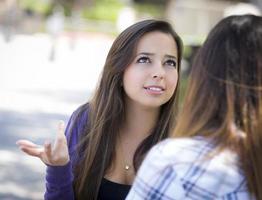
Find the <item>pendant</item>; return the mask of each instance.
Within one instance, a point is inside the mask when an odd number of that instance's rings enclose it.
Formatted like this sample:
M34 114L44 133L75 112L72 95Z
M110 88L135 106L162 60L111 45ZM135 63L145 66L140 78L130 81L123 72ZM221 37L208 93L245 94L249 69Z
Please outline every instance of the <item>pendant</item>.
M125 170L129 170L130 168L130 166L129 165L125 165Z

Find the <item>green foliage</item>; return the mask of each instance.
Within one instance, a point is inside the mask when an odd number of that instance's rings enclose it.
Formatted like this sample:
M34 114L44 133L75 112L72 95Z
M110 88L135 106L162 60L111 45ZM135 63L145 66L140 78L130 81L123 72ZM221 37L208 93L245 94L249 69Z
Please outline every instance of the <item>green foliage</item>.
M119 11L120 11L123 6L123 4L118 0L94 0L94 4L90 7L84 7L82 11L82 16L85 18L97 20L106 20L115 22L118 16ZM51 14L52 14L53 10L56 5L59 5L63 7L65 16L70 16L72 12L73 2L72 0L62 0L57 2L49 0L20 0L20 4L23 9L28 9L40 14L47 16Z
M186 45L185 44L183 51L183 57L187 59L191 56L192 52L192 48L190 46Z
M188 77L181 77L180 82L180 87L179 102L179 108L181 108L183 104L186 92L188 81Z
M123 4L116 0L97 0L92 7L84 9L82 15L85 18L96 20L105 20L114 22L117 20L118 14L121 9L123 6Z
M164 15L165 8L164 5L158 5L146 3L137 3L133 5L135 6L134 7L138 14L141 15L148 15L158 18L162 18Z
M42 14L46 15L49 11L50 12L51 5L49 1L45 0L20 0L20 3L19 1L20 6L24 9L28 9L36 12Z

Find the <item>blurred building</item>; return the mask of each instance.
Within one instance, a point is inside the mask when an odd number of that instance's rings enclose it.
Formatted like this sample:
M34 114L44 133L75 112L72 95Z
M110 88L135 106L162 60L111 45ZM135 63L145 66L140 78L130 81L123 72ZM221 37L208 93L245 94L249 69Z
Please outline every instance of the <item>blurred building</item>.
M233 14L239 14L250 13L260 15L261 11L259 5L258 0L256 4L246 3L234 0L229 1L215 0L169 0L166 13L166 18L174 24L176 31L184 37L186 43L191 44L199 44L205 37L216 23L224 17ZM257 0L253 0L254 3Z
M174 26L179 35L181 35L185 46L183 68L186 75L189 73L192 63L194 56L209 32L218 21L227 16L237 14L244 14L251 13L257 15L261 15L261 0L246 0L245 2L240 0L171 0L167 2L166 11L166 19L170 21Z

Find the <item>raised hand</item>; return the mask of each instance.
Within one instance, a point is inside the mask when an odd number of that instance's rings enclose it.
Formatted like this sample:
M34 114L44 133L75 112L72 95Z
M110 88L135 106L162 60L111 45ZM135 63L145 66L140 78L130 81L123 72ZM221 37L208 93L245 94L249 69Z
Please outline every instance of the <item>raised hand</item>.
M26 140L18 140L16 143L22 151L31 156L37 157L41 159L46 165L55 166L62 166L66 165L69 161L70 160L68 150L67 142L66 138L64 134L64 130L65 130L63 121L60 121L59 124L57 133L55 141L53 146L50 142L45 142L43 146L37 145L30 141Z

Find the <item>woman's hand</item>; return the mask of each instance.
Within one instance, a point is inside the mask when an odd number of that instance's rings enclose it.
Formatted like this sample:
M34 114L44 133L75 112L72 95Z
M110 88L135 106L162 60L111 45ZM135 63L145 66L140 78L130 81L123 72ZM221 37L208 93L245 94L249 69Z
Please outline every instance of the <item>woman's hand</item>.
M64 122L60 120L58 128L58 132L53 147L50 142L44 142L46 143L42 146L37 145L30 141L26 140L18 140L16 143L22 151L31 156L34 156L40 158L46 165L55 166L62 166L66 165L69 161L70 160L68 150L67 142L66 138L64 134Z

